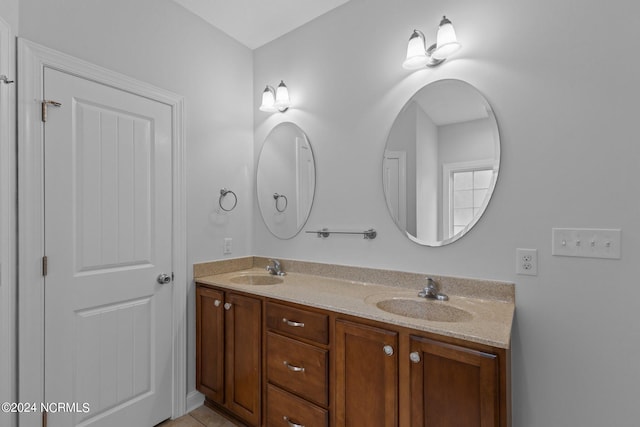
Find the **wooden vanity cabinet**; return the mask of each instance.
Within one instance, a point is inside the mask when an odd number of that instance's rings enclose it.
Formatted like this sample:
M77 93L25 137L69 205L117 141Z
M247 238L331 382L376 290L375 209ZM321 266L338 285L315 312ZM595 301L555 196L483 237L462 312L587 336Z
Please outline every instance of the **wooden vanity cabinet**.
M500 420L498 360L498 355L411 335L410 340L410 379L411 427L449 427L453 426L478 427L496 427L501 425Z
M249 426L288 427L302 425L309 427L510 427L510 354L508 350L414 330L394 325L267 298L250 296L198 284L196 292L197 389L207 396L206 403L243 421Z
M337 427L393 427L398 425L398 332L337 319L335 329L335 347L336 409L335 418Z
M196 290L196 388L209 399L220 404L224 404L224 311L223 307L224 301L224 292L198 286Z
M310 341L317 344L329 345L329 313L321 311L312 311L283 304L271 301L267 303L266 316L267 327L276 332Z
M262 303L260 299L197 285L196 295L196 388L205 395L209 404L214 403L251 425L259 426L261 419L262 316Z
M266 306L266 354L267 386L266 425L270 427L292 427L296 426L315 427L329 427L330 388L329 379L330 360L329 333L329 317L328 313L267 301Z
M266 425L270 427L293 427L297 425L307 427L327 427L329 423L328 411L309 402L293 394L286 392L271 384L267 384L267 418Z
M508 401L507 379L508 355L506 351L487 347L445 338L441 341L437 339L427 338L428 334L417 335L415 331L371 321L356 322L351 320L337 319L335 330L335 388L336 398L335 427L377 426L384 427L507 427L511 425Z

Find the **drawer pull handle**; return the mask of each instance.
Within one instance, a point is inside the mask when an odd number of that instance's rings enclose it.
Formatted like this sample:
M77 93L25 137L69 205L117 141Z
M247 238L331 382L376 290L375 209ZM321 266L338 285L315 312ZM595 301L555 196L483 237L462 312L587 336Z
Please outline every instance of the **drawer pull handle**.
M214 306L217 307L219 307L221 303L221 301L217 299L214 302Z
M224 305L224 309L228 311L229 310L231 309L232 305L231 303L225 303Z
M306 368L297 366L291 364L287 361L283 361L284 365L286 365L288 369L294 372L304 372Z
M302 322L298 322L289 320L287 318L283 318L282 321L282 322L287 324L288 325L294 327L303 327L306 325Z
M384 354L388 356L392 356L394 354L394 350L392 346L390 345L385 345L383 348L383 350Z
M288 423L289 427L305 427L304 425L296 423L292 421L286 416L284 416L283 419Z
M421 360L420 354L417 352L411 352L409 356L410 357L410 361L414 363L419 363Z

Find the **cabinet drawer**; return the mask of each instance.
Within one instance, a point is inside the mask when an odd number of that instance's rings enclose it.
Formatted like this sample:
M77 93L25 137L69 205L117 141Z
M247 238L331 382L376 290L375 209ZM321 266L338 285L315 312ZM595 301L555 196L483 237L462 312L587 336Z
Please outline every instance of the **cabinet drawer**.
M328 317L327 315L295 308L271 302L266 304L267 325L270 329L284 332L291 335L311 340L323 344L328 344Z
M319 404L327 406L328 402L328 351L285 337L272 333L267 333L267 377L269 381L298 395Z
M267 427L293 427L297 425L301 425L305 427L328 427L328 411L284 391L270 384L267 388Z

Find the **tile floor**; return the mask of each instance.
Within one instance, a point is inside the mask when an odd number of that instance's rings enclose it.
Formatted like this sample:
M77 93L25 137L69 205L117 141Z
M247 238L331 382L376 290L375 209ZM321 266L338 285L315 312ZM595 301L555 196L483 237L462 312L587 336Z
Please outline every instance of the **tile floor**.
M177 419L166 421L155 427L232 427L236 427L238 426L205 406L201 406L187 414Z

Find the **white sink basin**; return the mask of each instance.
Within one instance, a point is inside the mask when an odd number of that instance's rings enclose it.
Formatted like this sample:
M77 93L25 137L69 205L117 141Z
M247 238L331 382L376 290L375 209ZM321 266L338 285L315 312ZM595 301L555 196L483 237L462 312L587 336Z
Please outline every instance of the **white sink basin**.
M473 320L473 315L467 311L451 305L450 303L431 300L420 298L412 298L392 297L375 302L375 306L381 310L394 314L410 318L418 319L437 322L467 322Z
M252 285L272 285L284 283L281 277L271 275L263 274L242 274L230 278L230 281L237 284Z

